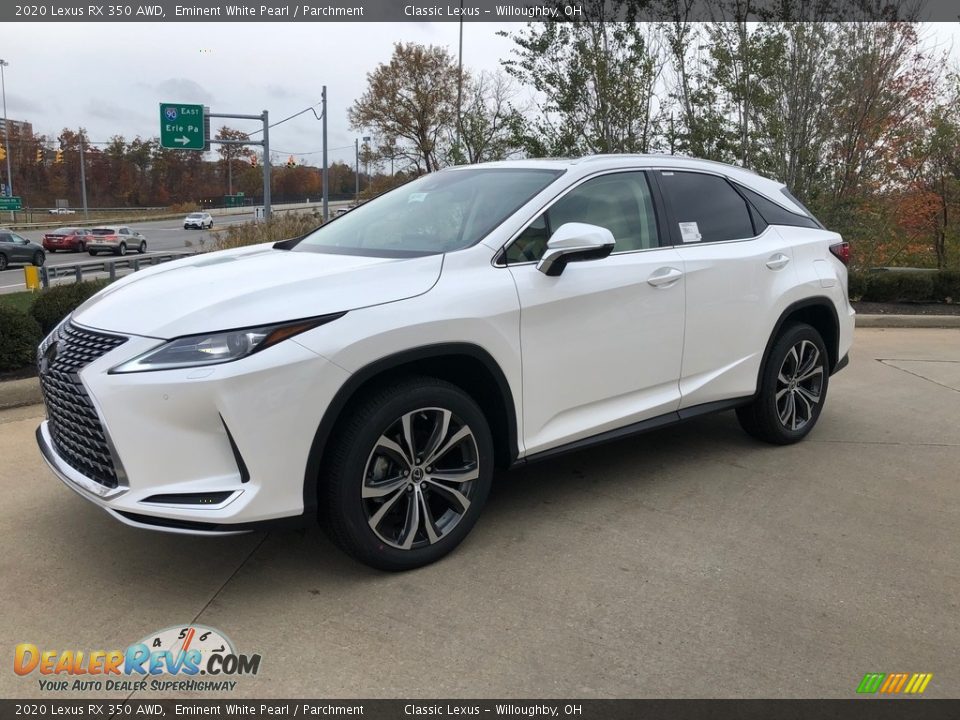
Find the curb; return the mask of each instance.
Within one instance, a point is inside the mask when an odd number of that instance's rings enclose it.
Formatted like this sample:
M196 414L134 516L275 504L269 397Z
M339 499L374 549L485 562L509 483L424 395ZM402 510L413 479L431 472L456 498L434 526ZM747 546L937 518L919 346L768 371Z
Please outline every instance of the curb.
M938 315L856 314L855 319L855 325L859 328L960 328L960 315Z
M960 328L960 315L873 315L857 314L856 319L856 327L861 328ZM32 377L16 380L0 382L0 411L43 403L38 378Z
M31 377L22 379L0 382L0 411L42 403L42 395L40 389L38 377Z

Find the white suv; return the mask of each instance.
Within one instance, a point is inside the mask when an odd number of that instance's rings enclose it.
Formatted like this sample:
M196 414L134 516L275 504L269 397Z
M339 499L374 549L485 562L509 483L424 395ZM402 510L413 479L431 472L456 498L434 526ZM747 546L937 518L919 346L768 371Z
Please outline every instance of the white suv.
M98 293L45 339L37 354L48 419L37 430L38 445L53 471L70 487L128 525L202 536L249 530L282 520L318 517L336 543L356 558L381 569L408 569L436 560L458 545L479 517L495 467L508 468L707 413L734 408L747 433L774 444L794 443L812 430L824 405L830 375L845 364L855 324L847 297L846 242L826 229L778 183L728 165L666 156L602 156L573 160L529 160L453 168L425 176L363 205L300 239L192 257L131 274Z

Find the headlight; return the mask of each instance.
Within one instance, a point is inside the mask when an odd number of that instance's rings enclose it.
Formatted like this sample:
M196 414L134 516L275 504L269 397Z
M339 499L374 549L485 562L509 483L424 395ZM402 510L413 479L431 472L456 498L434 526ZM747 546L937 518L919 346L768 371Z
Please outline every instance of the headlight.
M276 344L286 339L341 317L346 313L338 313L319 317L274 325L187 336L172 340L133 359L111 369L110 373L127 373L197 367L220 364L237 360Z

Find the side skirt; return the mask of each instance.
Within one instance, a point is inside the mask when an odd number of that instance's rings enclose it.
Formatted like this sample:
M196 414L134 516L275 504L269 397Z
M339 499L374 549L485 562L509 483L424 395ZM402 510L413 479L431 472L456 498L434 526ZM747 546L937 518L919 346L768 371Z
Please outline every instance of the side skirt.
M516 460L510 467L515 468L528 464L550 459L581 450L665 427L696 417L725 411L746 405L753 401L754 395L707 403L682 409L575 441Z

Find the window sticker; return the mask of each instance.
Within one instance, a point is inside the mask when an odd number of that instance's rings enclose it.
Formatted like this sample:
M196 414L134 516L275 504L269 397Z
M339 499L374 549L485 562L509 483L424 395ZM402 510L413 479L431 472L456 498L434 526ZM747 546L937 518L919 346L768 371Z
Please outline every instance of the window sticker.
M699 230L697 222L681 222L678 223L681 234L681 238L683 243L698 242L703 238Z

